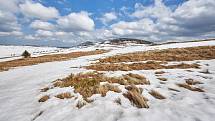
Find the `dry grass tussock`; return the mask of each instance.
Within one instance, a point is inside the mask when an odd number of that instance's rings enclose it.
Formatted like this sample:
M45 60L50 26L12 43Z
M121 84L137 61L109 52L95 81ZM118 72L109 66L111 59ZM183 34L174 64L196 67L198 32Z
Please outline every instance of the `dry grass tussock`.
M174 88L169 87L168 90L179 92L180 92L180 91Z
M77 104L76 105L77 108L79 109L86 105L88 103L84 100L78 100Z
M36 57L31 57L19 59L9 61L1 62L0 63L0 71L7 71L9 69L13 67L26 66L33 65L41 63L57 61L63 61L68 60L72 58L75 58L83 56L93 55L100 54L108 52L107 50L96 50L92 51L74 52L63 54L59 54L47 55Z
M128 91L122 95L127 98L128 98L130 102L134 105L139 108L149 108L148 104L147 103L148 99L147 99L141 94L141 90L134 85L129 86L127 87Z
M162 71L156 71L155 74L160 74L158 75L163 74L166 72Z
M166 99L166 97L165 97L157 91L153 90L152 90L148 93L150 94L157 99Z
M72 93L67 92L65 93L61 93L55 96L56 97L60 99L68 99L74 97L74 96L70 94Z
M186 83L181 83L183 84L175 84L178 85L180 87L182 87L192 91L203 92L204 92L204 90L200 88L196 87L193 86Z
M204 84L201 82L190 78L185 80L188 85L193 85L200 84Z
M114 64L102 63L98 63L88 66L85 67L85 68L94 70L99 71L124 71L141 70L148 70L165 69L173 69L177 68L180 69L195 68L199 68L200 65L196 64L187 64L183 63L174 65L164 65L159 62L157 62L153 61L155 62L145 63L136 63L128 64L120 63Z
M46 88L42 88L41 91L42 92L47 92L49 89L49 87L44 87Z
M150 84L150 82L143 76L137 74L133 74L131 73L123 75L120 77L108 77L103 74L104 73L99 73L95 71L93 72L83 73L75 74L77 75L72 74L67 77L63 79L59 79L53 82L54 87L68 87L70 86L75 88L75 92L77 92L79 93L85 98L92 96L94 94L101 94L102 96L106 96L106 93L109 91L113 91L118 93L122 92L121 91L118 87L111 84L112 83L117 83L123 85L136 84L134 85L142 84L140 85L146 84ZM109 82L109 83L102 85L100 85L100 82Z
M47 95L42 96L38 101L40 102L43 102L47 101L50 97Z
M100 85L100 82L106 82L104 81L111 82L110 80L111 78L104 76L104 74L96 72L89 72L87 73L80 73L75 75L71 74L71 75L63 79L59 79L55 81L54 81L53 85L56 87L68 87L70 86L75 88L75 92L77 92L79 93L85 98L92 96L94 94L100 94L103 96L105 96L108 91L113 91L118 93L122 92L121 91L118 87L108 83L103 85Z
M100 62L103 63L111 63L128 62L145 61L149 60L162 61L187 61L200 60L204 60L215 59L215 55L214 50L215 52L215 46L201 46L199 47L195 47L179 48L167 49L159 50L155 50L143 52L138 52L125 54L109 57L103 59L99 59Z
M167 81L167 78L156 78L162 81Z

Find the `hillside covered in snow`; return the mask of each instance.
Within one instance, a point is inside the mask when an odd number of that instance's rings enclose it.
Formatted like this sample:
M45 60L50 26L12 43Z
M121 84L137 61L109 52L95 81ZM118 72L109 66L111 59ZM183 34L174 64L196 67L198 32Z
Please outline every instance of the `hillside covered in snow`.
M80 47L63 49L50 47L9 46L0 46L0 120L3 121L157 121L161 120L166 121L213 121L215 117L215 40L206 41L179 43L171 43L155 45L148 43L144 44L140 43L120 44L105 43L95 44L81 48ZM32 57L24 58L20 56L25 49L32 54ZM10 57L18 54L18 57Z

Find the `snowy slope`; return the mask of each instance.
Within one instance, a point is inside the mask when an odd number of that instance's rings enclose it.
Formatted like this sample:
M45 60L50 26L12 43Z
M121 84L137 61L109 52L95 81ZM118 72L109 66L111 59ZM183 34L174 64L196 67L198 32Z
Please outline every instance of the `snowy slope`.
M166 72L162 77L168 78L169 81L165 85L161 85L154 74L155 70L149 70L133 71L133 73L143 74L145 76L151 81L152 85L142 85L144 89L143 93L149 100L150 109L139 109L132 106L128 100L118 93L108 92L107 97L101 97L97 95L92 96L96 100L92 103L80 109L75 108L76 103L74 99L62 100L55 98L53 98L44 103L38 103L38 99L45 94L40 92L40 89L50 84L54 80L65 77L71 73L76 73L86 71L85 69L79 68L70 68L73 67L78 67L88 65L96 59L117 54L138 51L143 51L157 49L187 47L198 46L215 45L215 41L206 41L204 42L182 43L153 46L147 46L145 45L141 46L111 47L107 45L106 49L114 49L111 51L104 54L81 57L67 61L43 63L38 65L19 67L8 71L0 72L0 121L48 121L117 121L161 121L159 120L168 121L213 121L215 117L215 60L211 60L197 61L203 67L200 69L192 69L193 72L189 72L183 69L162 69ZM201 86L207 91L203 93L198 93L176 87L172 84L182 81L186 78L193 78L205 82ZM160 91L169 99L162 100L158 100L149 95L147 91L152 88ZM69 88L51 90L46 93L55 94L61 92L69 91L73 92L73 90L70 86ZM122 106L113 103L113 100L119 97L122 99ZM182 92L173 92L168 90L167 87L173 87L178 89ZM198 72L208 68L212 74L204 74ZM129 72L109 72L108 75L118 75ZM91 50L99 48L101 47L91 47L83 50ZM42 110L43 112L41 115L37 117ZM73 51L82 50L81 48ZM6 52L8 50L1 50Z

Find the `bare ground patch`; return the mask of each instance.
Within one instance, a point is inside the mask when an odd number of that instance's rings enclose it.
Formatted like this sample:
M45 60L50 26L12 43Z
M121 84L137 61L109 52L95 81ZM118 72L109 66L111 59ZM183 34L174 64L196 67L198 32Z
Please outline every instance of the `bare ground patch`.
M31 57L19 59L9 61L1 62L0 63L0 71L7 71L9 69L14 67L25 66L33 65L41 63L57 61L63 61L71 59L71 58L75 58L83 56L93 55L100 54L108 52L107 50L96 50L92 51L88 51L78 52L74 52L63 54L59 54L47 55L36 57Z

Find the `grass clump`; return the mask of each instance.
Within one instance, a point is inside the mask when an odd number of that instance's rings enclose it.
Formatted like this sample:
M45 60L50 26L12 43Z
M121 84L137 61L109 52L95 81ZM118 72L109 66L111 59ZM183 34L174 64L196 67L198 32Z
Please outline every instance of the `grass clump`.
M167 78L156 78L162 81L167 81Z
M177 92L181 92L179 90L169 87L168 90L174 91Z
M41 91L42 92L47 92L49 89L49 87L44 87L46 88L42 88Z
M78 100L77 104L76 105L77 108L79 109L86 105L88 103L84 100Z
M150 94L157 99L166 99L166 97L161 94L157 91L153 90L152 90L148 93Z
M65 93L61 93L55 96L56 97L60 99L68 99L74 97L74 96L70 94L72 93L67 92Z
M45 95L41 97L38 101L39 102L43 102L47 101L50 97L47 95Z
M100 82L102 82L110 80L109 78L105 76L101 73L95 72L89 72L87 73L83 73L75 74L77 75L72 74L69 76L65 78L60 80L61 79L56 80L53 85L56 87L70 87L68 86L74 87L76 93L80 93L84 98L90 97L94 94L102 94L100 95L105 96L108 91L113 91L118 93L122 91L116 86L114 86L110 84L100 85Z
M200 84L204 84L202 82L195 80L194 80L190 78L185 80L188 85L193 85Z
M164 74L166 72L162 71L156 71L155 74Z
M181 83L183 84L177 84L177 86L182 87L189 90L194 91L200 92L204 92L204 90L200 88L192 86L186 83Z
M149 108L148 104L147 103L148 99L147 99L141 94L141 90L134 85L129 86L127 87L128 91L125 93L123 93L123 96L129 99L130 102L134 105L139 108Z

